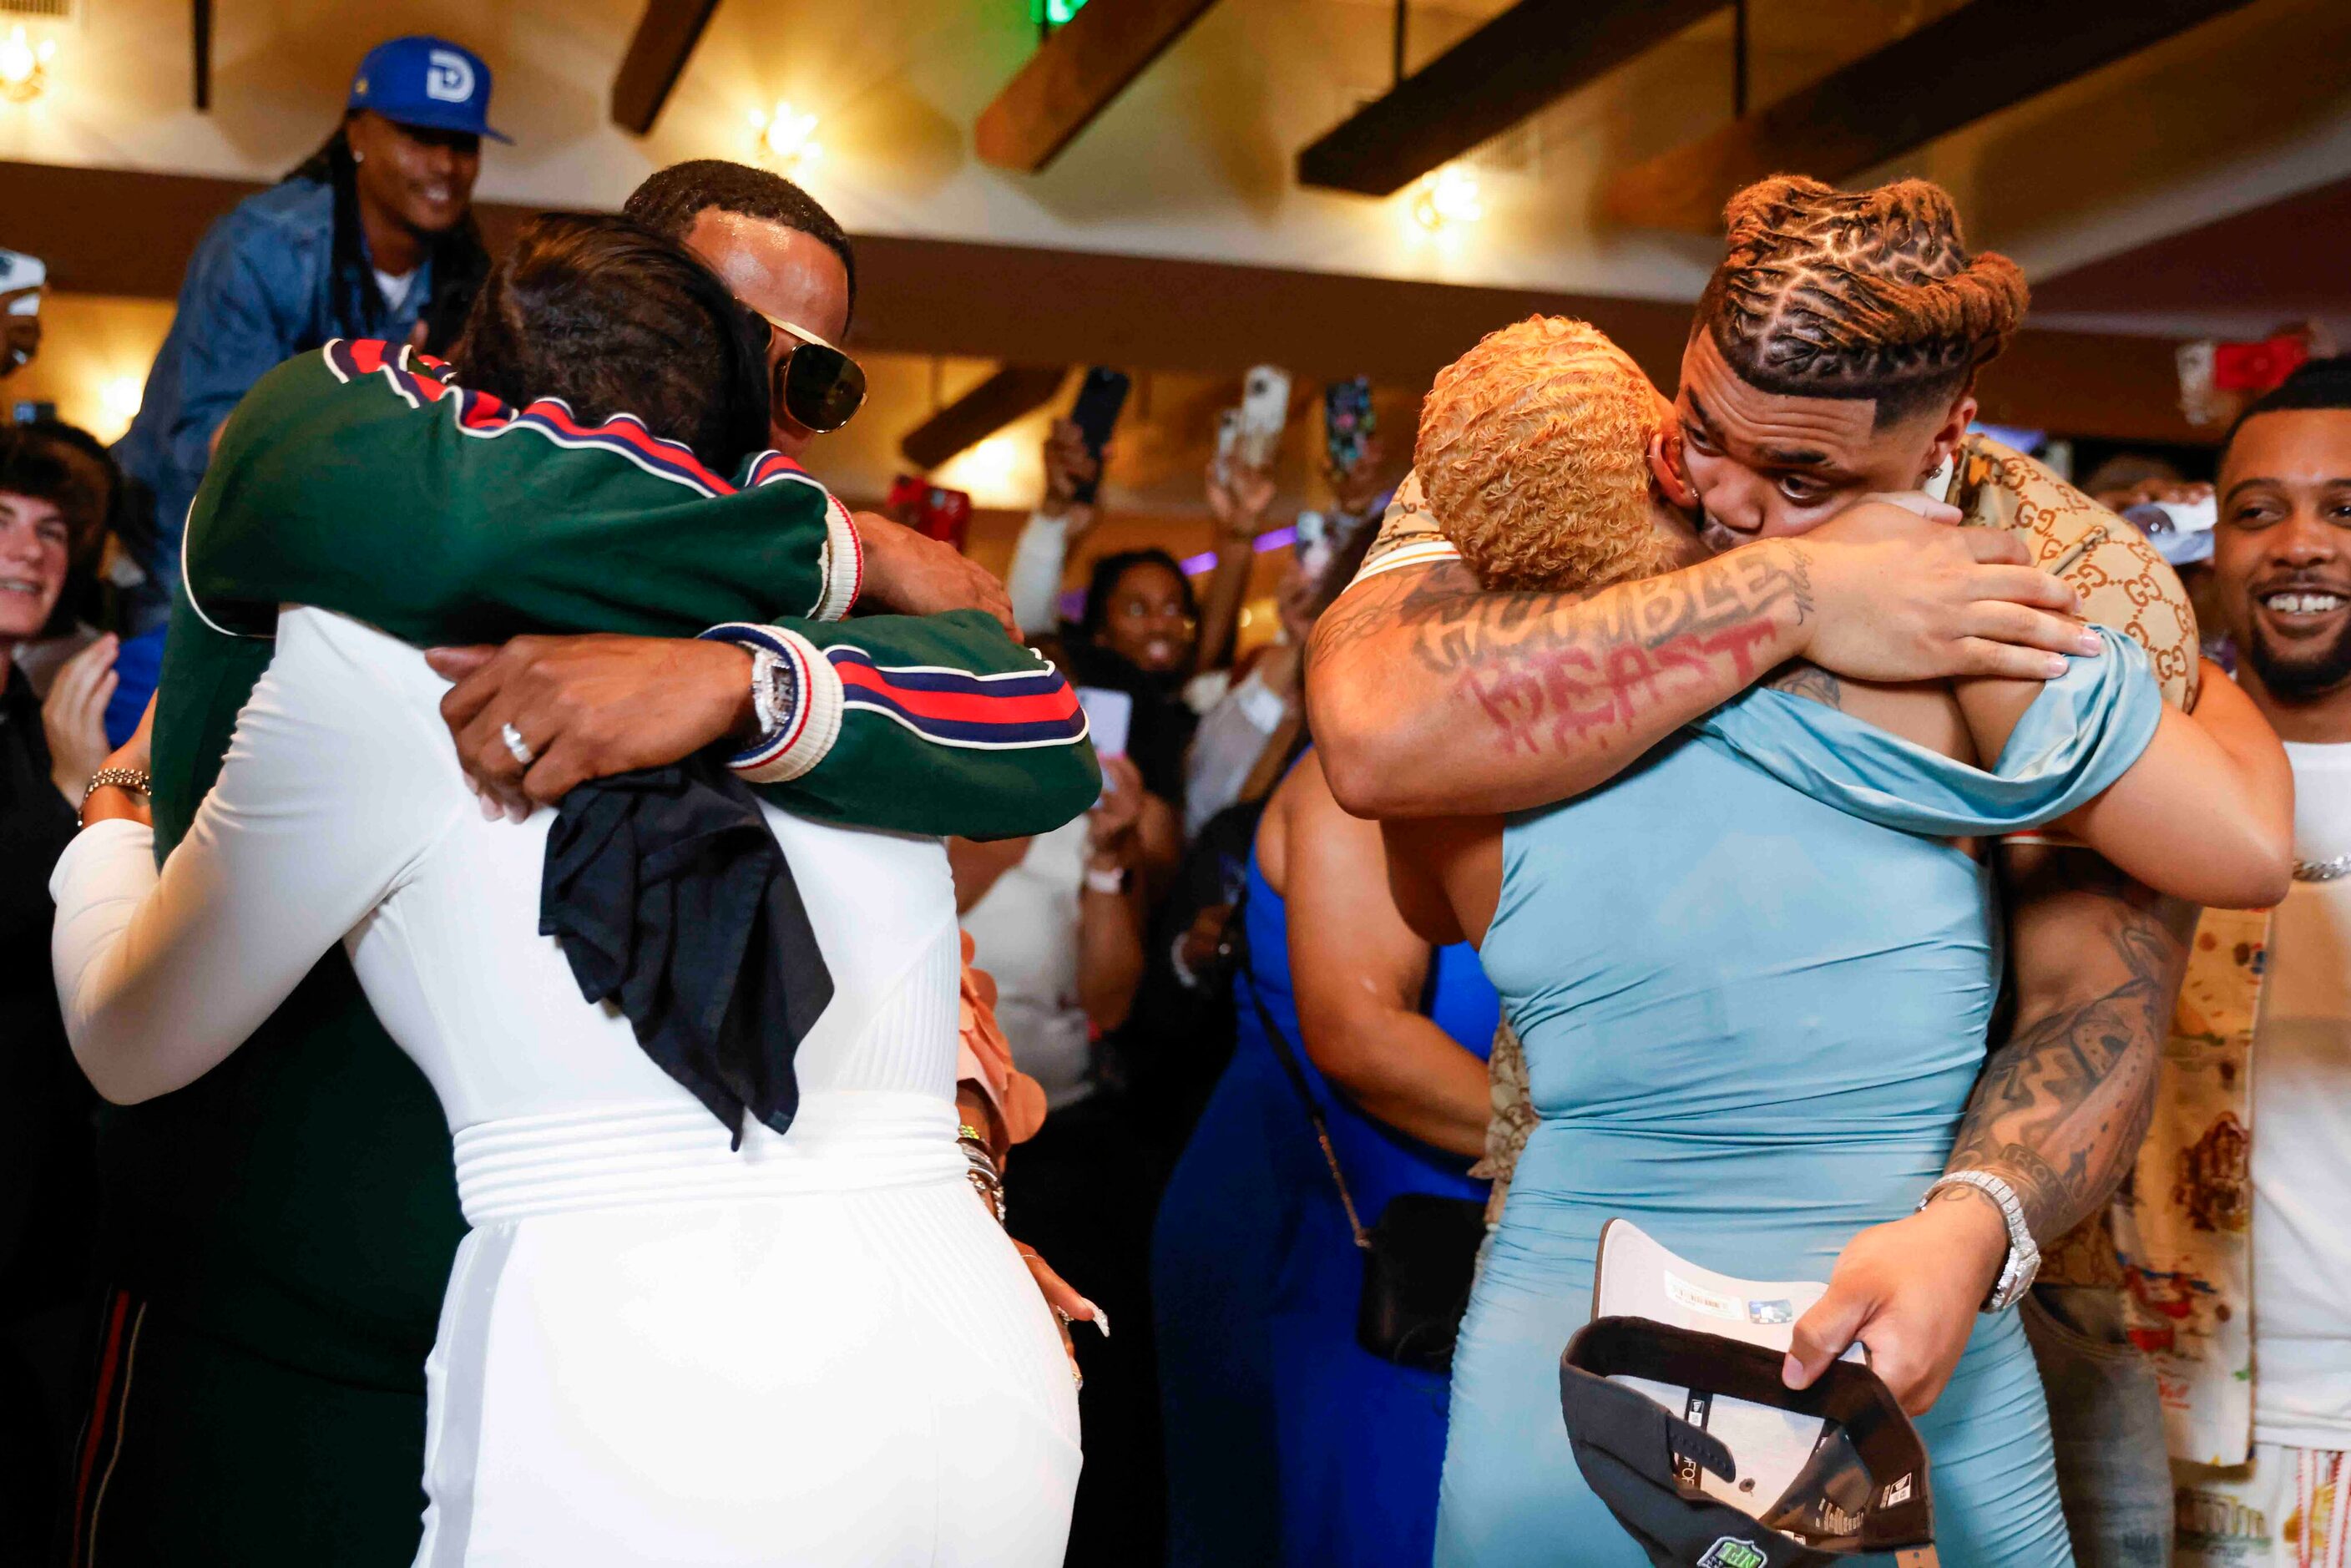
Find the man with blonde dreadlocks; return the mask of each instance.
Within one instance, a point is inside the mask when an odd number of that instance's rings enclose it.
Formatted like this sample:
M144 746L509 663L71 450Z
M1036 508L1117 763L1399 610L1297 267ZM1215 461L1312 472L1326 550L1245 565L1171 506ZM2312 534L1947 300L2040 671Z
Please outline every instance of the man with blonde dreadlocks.
M2019 325L2027 291L2006 258L1968 252L1948 194L1919 181L1855 193L1782 176L1744 190L1729 204L1727 255L1706 289L1683 360L1675 423L1658 437L1659 465L1686 480L1715 547L1748 546L1666 578L1593 593L1481 593L1407 481L1361 580L1316 628L1309 687L1312 721L1335 794L1353 810L1383 818L1524 810L1594 789L1681 728L1799 657L1824 669L1786 676L1833 700L1839 680L2053 674L2088 644L2068 611L2124 632L2145 646L2171 701L2192 702L2198 669L2193 614L2177 580L2131 531L2032 461L1972 433L1974 377ZM1802 1386L1857 1338L1907 1406L1923 1411L1949 1382L1979 1309L2005 1310L2022 1298L2039 1258L2099 1207L2126 1169L2142 1134L2193 912L2158 899L2085 851L2011 841L2000 855L2014 1001L1931 1199L1984 1232L1985 1249L1937 1244L1952 1217L1923 1215L1864 1230L1843 1252L1823 1301L1800 1322L1786 1376ZM2086 1514L2068 1520L2084 1557L2116 1562L2104 1544L2137 1532L2132 1521ZM1914 522L1859 500L1896 493L1919 515ZM2097 1309L2112 1296L2066 1291L2058 1305ZM2070 1326L2103 1338L2105 1319Z

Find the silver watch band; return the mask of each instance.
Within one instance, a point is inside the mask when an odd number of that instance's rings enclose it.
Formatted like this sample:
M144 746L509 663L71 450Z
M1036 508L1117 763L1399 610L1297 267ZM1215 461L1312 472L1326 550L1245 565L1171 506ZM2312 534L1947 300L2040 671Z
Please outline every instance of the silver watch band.
M762 744L769 744L784 733L797 713L797 682L782 657L764 648L753 649L752 695Z
M2022 1201L2008 1182L1998 1176L1980 1169L1949 1173L1932 1184L1918 1206L1922 1210L1942 1188L1957 1185L1973 1187L1986 1195L1998 1206L2007 1227L2010 1245L2002 1269L1980 1311L1992 1314L2012 1307L2032 1285L2041 1265L2041 1256L2025 1218Z

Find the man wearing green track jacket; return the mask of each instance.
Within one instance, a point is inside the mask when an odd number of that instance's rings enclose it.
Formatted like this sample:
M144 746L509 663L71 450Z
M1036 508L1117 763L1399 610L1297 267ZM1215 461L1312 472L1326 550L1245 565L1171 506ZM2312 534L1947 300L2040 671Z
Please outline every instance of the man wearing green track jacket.
M590 427L552 402L515 409L447 384L441 366L381 344L337 342L270 372L229 421L190 519L153 733L153 800L159 848L169 852L215 777L246 697L269 660L276 606L297 601L351 614L419 645L593 632L678 640L746 622L770 661L769 725L747 737L734 765L779 807L829 821L914 832L991 837L1050 831L1092 804L1101 784L1069 686L982 611L841 620L860 593L862 550L847 511L787 457L767 453L737 476L718 476L624 417ZM74 1563L395 1565L413 1556L423 1503L423 1371L460 1219L446 1125L427 1083L379 1025L339 947L238 1052L187 1090L109 1113L102 1134L105 1278L90 1418L75 1457Z

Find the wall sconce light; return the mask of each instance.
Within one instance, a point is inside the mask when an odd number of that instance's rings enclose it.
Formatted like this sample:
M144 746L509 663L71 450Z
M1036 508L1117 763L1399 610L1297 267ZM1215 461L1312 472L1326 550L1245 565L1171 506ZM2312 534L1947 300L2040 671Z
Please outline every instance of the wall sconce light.
M0 96L13 102L26 102L39 96L46 87L46 69L57 47L53 40L44 40L37 46L29 41L24 26L16 25L5 38L0 38Z
M817 115L795 111L789 102L778 100L771 113L751 112L750 119L760 156L788 174L819 160L822 152L813 136L818 121Z
M1484 216L1476 173L1468 168L1458 163L1447 165L1421 180L1409 206L1416 224L1433 234L1449 225L1473 224Z

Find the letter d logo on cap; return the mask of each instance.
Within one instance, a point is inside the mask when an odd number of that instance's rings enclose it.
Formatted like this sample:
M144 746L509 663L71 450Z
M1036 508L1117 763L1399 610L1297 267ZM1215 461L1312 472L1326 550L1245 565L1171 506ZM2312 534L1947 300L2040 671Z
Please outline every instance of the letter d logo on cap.
M436 48L430 51L424 87L428 97L444 102L463 103L471 99L476 86L473 66L465 57L451 50Z

